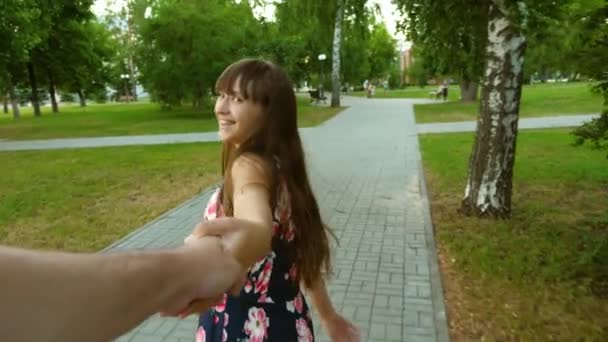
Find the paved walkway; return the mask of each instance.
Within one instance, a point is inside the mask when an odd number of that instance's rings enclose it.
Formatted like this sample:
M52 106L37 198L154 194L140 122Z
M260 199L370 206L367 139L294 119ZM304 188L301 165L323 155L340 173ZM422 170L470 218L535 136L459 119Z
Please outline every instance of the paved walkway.
M585 115L577 115L533 118L520 118L518 122L518 129L558 128L559 127L572 127L579 126L588 121L599 116L599 114L587 114ZM437 133L460 132L475 132L477 123L476 121L468 121L464 122L437 123L419 124L417 126L418 133Z
M340 240L340 246L335 249L335 276L328 285L336 308L362 328L363 341L448 341L447 326L425 186L422 176L417 135L415 128L411 100L377 100L344 98L351 107L322 126L302 132L313 186L325 220L334 229ZM161 248L179 245L198 219L210 192L205 192L108 248L114 250L129 249ZM168 341L179 342L192 341L196 322L195 317L182 320L153 317L123 337L118 341ZM315 319L318 341L328 340Z
M0 151L44 150L51 149L80 148L105 147L118 146L141 145L150 145L180 143L201 142L207 142L218 141L219 137L217 132L207 132L203 133L160 134L150 135L123 136L107 137L85 138L55 139L26 140L18 141L0 141Z
M0 151L46 150L51 149L107 147L116 146L143 145L171 144L176 143L209 142L218 141L218 134L214 131L204 133L186 133L106 137L88 138L51 139L9 141L0 139ZM518 125L520 129L566 127L579 126L584 122L600 115L598 114L563 116L520 119ZM418 133L472 132L476 130L476 121L467 121L463 122L416 124ZM400 101L404 103L414 103L413 100L372 100L366 99L368 104L389 101ZM361 101L362 98L344 97L345 102ZM427 103L432 101L418 99L416 103ZM312 128L301 128L302 133Z

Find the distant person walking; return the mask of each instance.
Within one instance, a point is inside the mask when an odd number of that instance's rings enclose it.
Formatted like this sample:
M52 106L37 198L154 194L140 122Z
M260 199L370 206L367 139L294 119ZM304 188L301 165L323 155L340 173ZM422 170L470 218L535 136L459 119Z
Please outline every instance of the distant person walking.
M440 94L444 101L447 101L448 93L448 82L446 81L444 81L440 89Z

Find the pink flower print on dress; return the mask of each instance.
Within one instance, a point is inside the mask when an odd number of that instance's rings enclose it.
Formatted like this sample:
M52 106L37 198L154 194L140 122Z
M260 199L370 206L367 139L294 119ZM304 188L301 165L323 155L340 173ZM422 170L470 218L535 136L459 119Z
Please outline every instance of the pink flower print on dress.
M214 192L214 193L209 200L206 208L204 214L206 220L212 220L217 218L218 214L218 207L219 203L218 202L220 188Z
M265 264L268 259L274 259L275 257L276 256L274 252L271 252L270 254L266 256L259 259L249 270L250 273L254 273L261 269L262 266L265 265Z
M253 286L251 280L248 279L245 284L243 289L246 293L250 293L253 288Z
M267 335L267 330L269 326L269 320L264 310L261 308L251 307L248 312L248 319L245 323L244 330L246 334L249 338L249 342L263 342Z
M257 279L255 283L254 292L262 295L266 295L268 291L273 264L273 259L268 259L264 265L263 271L259 274Z
M212 217L215 218L217 214L217 202L214 202L209 205L207 212L208 217Z
M196 333L195 337L195 341L198 342L205 342L206 340L206 334L204 329L202 328L204 327L199 327Z
M228 295L224 294L221 301L217 304L214 307L215 311L220 313L224 312L226 305L227 300L227 296Z
M222 342L227 342L228 339L227 332L224 328L222 334Z
M227 327L229 320L229 316L226 312L224 315L224 327Z
M258 302L261 303L274 303L274 302L271 297L267 296L267 294L263 294L259 297Z
M312 342L313 340L313 336L311 331L306 320L302 318L296 320L296 328L298 335L298 342Z
M303 299L301 293L297 293L299 294L291 301L286 301L286 306L287 310L293 313L296 312L299 314L302 314L303 308Z

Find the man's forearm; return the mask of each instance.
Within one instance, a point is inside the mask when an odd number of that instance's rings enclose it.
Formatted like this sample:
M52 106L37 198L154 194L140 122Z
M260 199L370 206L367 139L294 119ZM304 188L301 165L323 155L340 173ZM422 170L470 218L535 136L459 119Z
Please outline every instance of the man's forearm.
M118 336L158 310L161 304L181 289L174 276L180 269L180 259L177 252L159 252L106 255L87 254L83 255L60 253L41 253L0 247L0 273L4 279L0 293L0 341L34 340L81 341L102 341Z

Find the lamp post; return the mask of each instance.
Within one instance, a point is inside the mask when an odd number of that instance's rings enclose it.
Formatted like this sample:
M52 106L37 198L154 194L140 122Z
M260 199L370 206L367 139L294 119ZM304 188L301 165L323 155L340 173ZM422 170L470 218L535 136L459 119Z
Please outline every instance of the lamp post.
M130 102L129 99L128 84L129 74L121 74L120 76L124 81L124 91L127 104L128 103Z
M319 97L321 100L324 96L324 91L323 87L324 79L324 74L323 70L324 66L324 60L326 60L326 55L324 54L319 54L318 57L319 62L320 60L321 66L321 79L319 89Z

